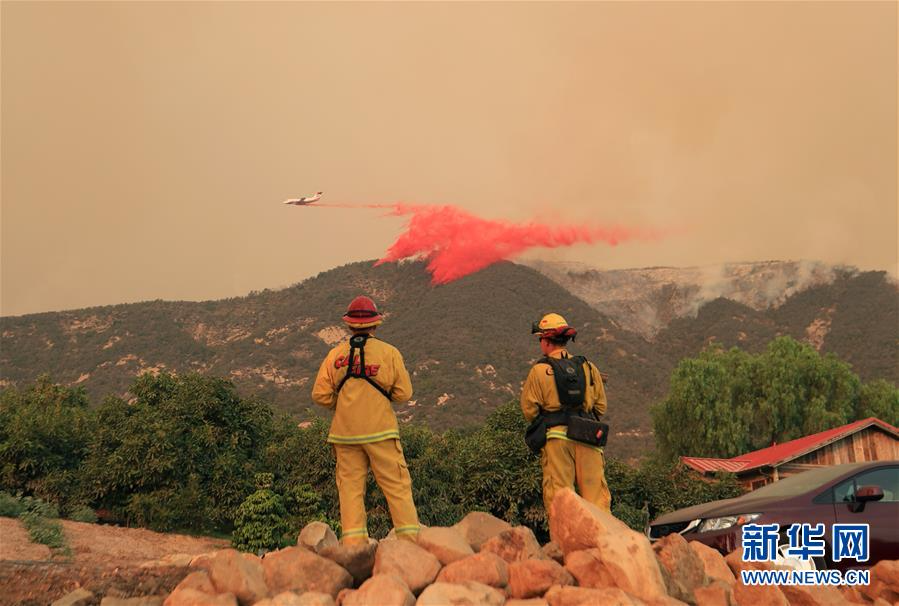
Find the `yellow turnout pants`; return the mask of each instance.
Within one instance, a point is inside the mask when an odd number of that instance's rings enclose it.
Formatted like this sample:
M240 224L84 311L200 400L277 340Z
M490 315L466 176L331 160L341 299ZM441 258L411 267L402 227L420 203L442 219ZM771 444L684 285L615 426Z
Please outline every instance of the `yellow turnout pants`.
M570 440L564 437L566 427L552 427L547 434L548 438L541 454L541 463L543 474L543 498L548 517L552 500L557 491L567 487L572 489L576 484L579 495L604 511L609 512L611 498L604 472L604 454L600 448Z
M364 500L368 471L370 466L377 483L386 497L397 538L415 541L420 529L411 489L411 479L399 440L388 439L376 442L350 445L342 444L333 444L336 460L336 480L339 496L342 532L341 541L345 544L364 544L368 539L368 533Z

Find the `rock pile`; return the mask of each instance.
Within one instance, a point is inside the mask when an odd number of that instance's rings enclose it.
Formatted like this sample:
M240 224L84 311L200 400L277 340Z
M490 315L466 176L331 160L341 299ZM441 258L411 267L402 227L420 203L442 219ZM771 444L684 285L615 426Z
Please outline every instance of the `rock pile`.
M169 596L153 596L153 602L103 601L102 606L120 606L163 603L167 606L432 606L669 606L846 605L889 606L899 603L899 561L879 562L872 570L871 585L862 588L804 587L746 587L738 581L741 568L760 565L743 563L736 551L726 558L714 550L674 533L654 544L607 513L602 512L567 489L558 494L551 507L551 532L554 542L541 546L527 527L513 527L485 513L473 512L453 527L424 529L417 544L390 538L355 547L344 547L324 524L312 523L303 530L296 545L260 557L227 549L199 556L190 561L191 572Z

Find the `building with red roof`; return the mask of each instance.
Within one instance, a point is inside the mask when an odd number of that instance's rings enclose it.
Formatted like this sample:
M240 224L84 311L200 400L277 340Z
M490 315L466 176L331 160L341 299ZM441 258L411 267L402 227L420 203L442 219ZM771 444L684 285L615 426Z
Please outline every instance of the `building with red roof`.
M727 459L692 457L681 457L682 462L700 473L709 474L720 471L734 473L747 489L753 490L773 481L816 467L846 463L883 460L899 460L899 428L876 418L871 417L839 427L780 444Z

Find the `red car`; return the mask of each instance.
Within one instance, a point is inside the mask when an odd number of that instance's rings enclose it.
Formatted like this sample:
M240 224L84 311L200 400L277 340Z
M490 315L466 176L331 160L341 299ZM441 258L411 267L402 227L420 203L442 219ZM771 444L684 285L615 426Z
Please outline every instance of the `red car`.
M838 569L867 568L882 560L899 560L899 461L880 461L829 466L810 470L770 484L737 498L717 501L682 509L660 516L647 527L647 535L654 541L676 531L689 541L699 541L726 554L741 546L742 526L747 523L762 524L779 523L781 535L779 561L795 568L813 569L832 568ZM831 526L835 524L870 524L869 560L863 563L844 559L834 563L831 541ZM803 561L786 555L787 546L786 531L794 523L825 524L826 557Z

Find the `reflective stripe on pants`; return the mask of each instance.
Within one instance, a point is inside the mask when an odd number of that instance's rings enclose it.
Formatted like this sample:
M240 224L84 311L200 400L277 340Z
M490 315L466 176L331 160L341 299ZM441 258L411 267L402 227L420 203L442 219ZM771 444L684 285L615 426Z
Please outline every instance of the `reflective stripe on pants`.
M557 438L549 438L541 453L541 465L543 473L543 497L547 515L549 516L552 500L556 492L563 488L574 488L576 483L578 494L604 511L610 511L611 498L604 472L604 454L600 449L574 441Z
M415 540L419 531L419 524L411 490L411 480L400 443L398 439L389 439L376 442L350 445L342 444L333 444L336 460L336 480L339 494L342 532L342 543L347 544L366 543L368 535L364 500L367 475L370 466L378 485L386 497L395 529L398 538Z

